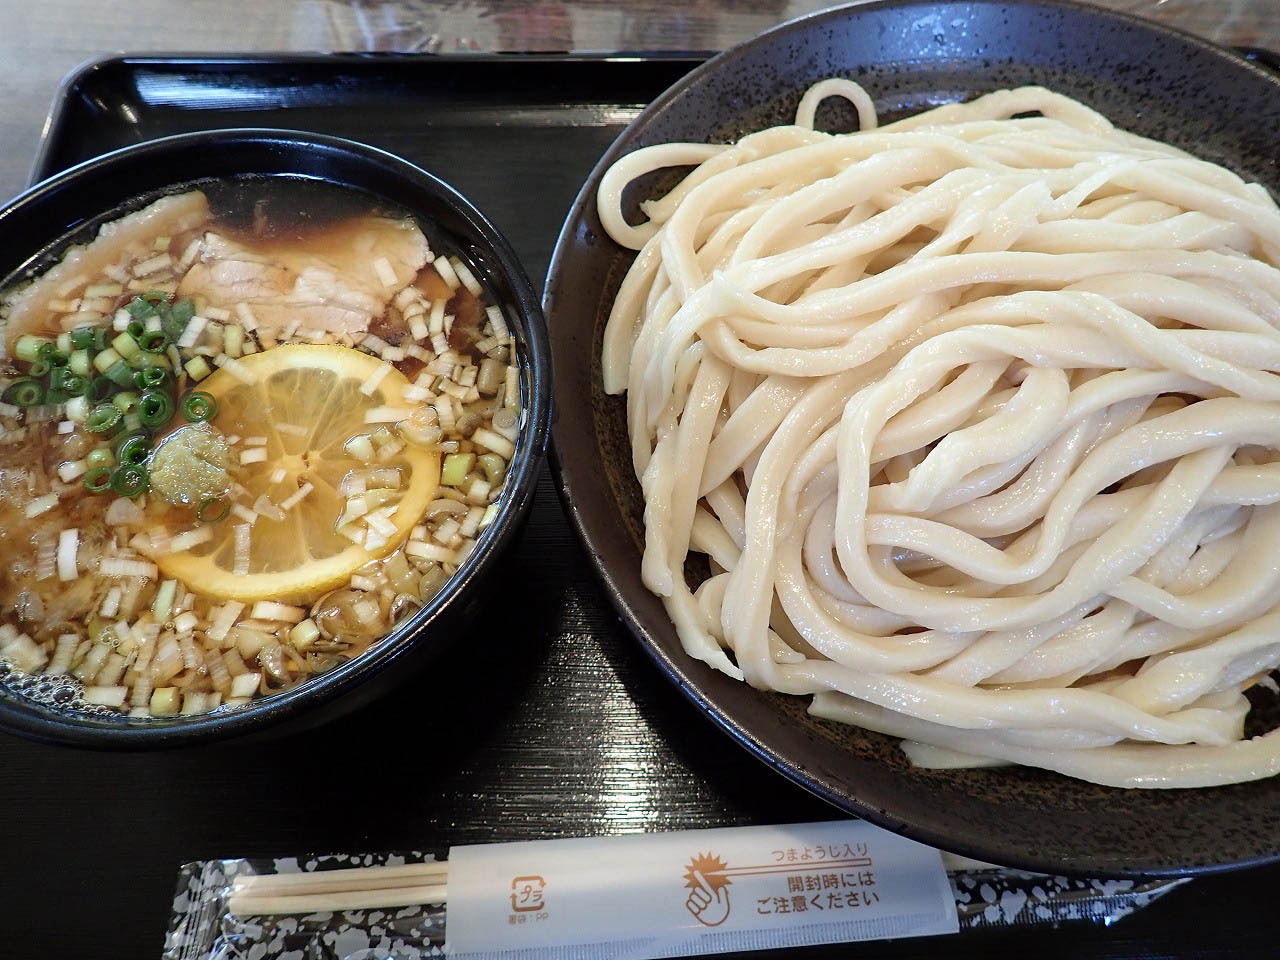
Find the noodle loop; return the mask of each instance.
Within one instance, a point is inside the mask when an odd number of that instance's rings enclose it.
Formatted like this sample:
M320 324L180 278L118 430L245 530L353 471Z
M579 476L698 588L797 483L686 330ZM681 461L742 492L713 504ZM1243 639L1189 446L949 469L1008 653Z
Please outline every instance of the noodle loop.
M598 189L600 219L615 241L639 252L612 306L602 356L605 390L627 395L633 462L645 496L644 583L664 600L687 653L757 687L813 697L812 713L900 737L913 762L942 767L1021 763L1121 787L1195 787L1256 779L1280 773L1280 731L1245 741L1246 689L1280 665L1280 212L1262 187L1164 144L1121 131L1081 103L1037 87L1003 91L878 127L873 102L855 82L836 78L817 84L802 97L794 123L751 134L732 145L667 144L636 151L614 164ZM622 190L637 177L666 166L695 167L666 197L640 205L648 220L635 226L623 218ZM812 130L818 104L832 95L851 102L861 131L835 136ZM692 590L682 572L690 550L709 556L712 576Z

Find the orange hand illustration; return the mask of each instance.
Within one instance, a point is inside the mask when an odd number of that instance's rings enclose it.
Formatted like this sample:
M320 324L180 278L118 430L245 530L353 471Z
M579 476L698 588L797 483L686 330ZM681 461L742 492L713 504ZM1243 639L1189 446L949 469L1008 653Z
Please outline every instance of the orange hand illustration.
M717 926L727 919L730 909L727 887L718 884L712 885L701 872L694 870L691 876L697 884L691 891L686 903L686 908L699 922L707 926Z

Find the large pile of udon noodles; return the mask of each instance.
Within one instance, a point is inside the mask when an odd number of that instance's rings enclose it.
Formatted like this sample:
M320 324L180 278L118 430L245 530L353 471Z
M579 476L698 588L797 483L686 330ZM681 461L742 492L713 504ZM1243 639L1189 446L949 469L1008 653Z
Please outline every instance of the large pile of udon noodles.
M687 653L759 688L814 695L811 712L900 737L913 762L934 766L1021 763L1119 787L1203 786L1262 778L1280 771L1280 732L1243 740L1248 689L1280 664L1280 213L1263 187L1164 144L1123 132L1081 103L1036 87L1003 91L878 128L870 98L850 81L829 80L808 91L794 124L763 130L730 145L672 144L638 150L614 164L599 189L599 215L615 241L640 251L617 296L605 335L605 389L626 393L634 466L645 496L644 582L664 599ZM647 222L629 225L621 214L621 189L644 172L678 165L697 165L670 194L642 206ZM817 103L835 93L855 103L861 132L832 136L811 129ZM692 590L681 570L690 550L709 556L712 576Z

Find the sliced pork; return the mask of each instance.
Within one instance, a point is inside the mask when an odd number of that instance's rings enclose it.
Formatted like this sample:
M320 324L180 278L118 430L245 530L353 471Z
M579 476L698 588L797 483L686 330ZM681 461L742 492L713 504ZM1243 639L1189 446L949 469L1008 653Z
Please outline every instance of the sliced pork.
M71 248L60 262L48 270L35 282L17 290L0 309L0 314L4 315L3 337L5 356L9 354L18 337L27 333L47 331L55 314L63 311L50 310L50 303L74 297L91 278L97 277L109 268L118 268L148 255L157 236L175 236L205 225L209 218L209 205L204 192L190 191L160 199L142 209L103 226L95 239L86 245Z
M356 337L366 332L374 318L383 314L394 295L412 282L431 256L427 241L418 226L412 222L365 215L295 237L255 238L206 233L198 259L179 284L178 295L229 310L246 303L257 320L259 335L281 340L302 329Z

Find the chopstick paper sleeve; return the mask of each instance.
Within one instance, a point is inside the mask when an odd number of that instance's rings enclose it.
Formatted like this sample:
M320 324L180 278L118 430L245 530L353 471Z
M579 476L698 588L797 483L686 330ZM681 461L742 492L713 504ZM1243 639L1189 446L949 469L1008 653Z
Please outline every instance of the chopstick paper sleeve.
M628 960L949 933L959 930L954 898L938 851L856 820L825 823L716 829L670 833L452 847L449 856L446 951L452 957L518 957L522 960L559 960L603 956Z

